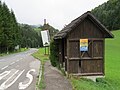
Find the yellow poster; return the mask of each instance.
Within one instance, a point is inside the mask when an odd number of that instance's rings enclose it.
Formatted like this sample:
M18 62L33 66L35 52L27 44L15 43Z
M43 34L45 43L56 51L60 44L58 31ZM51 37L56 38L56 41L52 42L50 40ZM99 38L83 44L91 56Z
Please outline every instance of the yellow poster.
M80 39L80 51L88 51L88 39Z

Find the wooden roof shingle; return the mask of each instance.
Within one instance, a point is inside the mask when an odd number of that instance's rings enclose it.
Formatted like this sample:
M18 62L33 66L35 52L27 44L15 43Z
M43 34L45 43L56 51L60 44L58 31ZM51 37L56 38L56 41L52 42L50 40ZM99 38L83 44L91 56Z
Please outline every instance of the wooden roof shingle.
M114 37L112 33L102 24L101 24L99 20L97 20L93 14L89 11L85 13L79 17L74 20L70 23L64 28L54 36L54 39L61 39L66 37L70 31L72 31L74 28L75 27L82 22L85 18L89 17L91 19L101 28L102 32L106 33L105 34L105 37L103 38L113 38Z

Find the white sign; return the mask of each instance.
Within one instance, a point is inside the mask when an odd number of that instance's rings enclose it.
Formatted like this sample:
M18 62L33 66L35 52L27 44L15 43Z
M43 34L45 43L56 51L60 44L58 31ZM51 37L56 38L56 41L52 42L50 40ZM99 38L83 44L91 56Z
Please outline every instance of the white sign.
M14 47L16 48L15 49L17 50L21 47L18 45Z
M50 40L49 31L47 30L43 30L45 31L41 31L42 40L43 44L43 46L49 46L50 42Z

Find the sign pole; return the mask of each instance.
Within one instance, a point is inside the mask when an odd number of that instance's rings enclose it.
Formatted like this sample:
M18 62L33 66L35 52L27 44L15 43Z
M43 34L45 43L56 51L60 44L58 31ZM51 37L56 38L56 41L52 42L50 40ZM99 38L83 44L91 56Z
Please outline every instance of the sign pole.
M48 47L48 56L49 54L49 45Z
M45 56L46 54L46 45L45 47Z

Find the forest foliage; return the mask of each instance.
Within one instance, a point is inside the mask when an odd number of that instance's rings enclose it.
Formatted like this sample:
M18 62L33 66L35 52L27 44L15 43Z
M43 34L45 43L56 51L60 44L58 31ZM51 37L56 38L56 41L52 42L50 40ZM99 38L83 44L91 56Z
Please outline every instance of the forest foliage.
M19 28L17 24L17 22L13 11L12 10L10 11L5 3L1 3L1 0L0 3L0 52L8 51L12 51L16 45L20 44L20 36L18 28Z
M120 29L120 0L108 0L108 1L104 3L101 5L100 5L94 9L93 8L92 12L98 19L98 20L102 21L100 22L104 24L102 25L104 25L110 30L116 30Z

